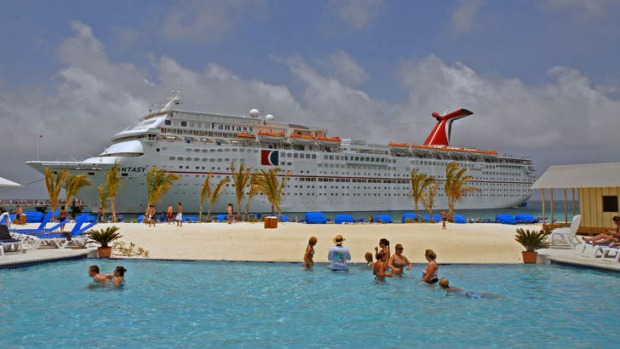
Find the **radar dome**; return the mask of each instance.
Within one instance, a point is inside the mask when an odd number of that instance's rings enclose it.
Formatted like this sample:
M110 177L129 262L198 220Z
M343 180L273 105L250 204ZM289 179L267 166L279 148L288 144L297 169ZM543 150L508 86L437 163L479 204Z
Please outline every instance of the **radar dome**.
M271 114L267 114L265 117L265 120L270 120L274 118L275 117Z
M249 115L252 117L256 118L260 115L259 110L255 109L251 109L249 112Z

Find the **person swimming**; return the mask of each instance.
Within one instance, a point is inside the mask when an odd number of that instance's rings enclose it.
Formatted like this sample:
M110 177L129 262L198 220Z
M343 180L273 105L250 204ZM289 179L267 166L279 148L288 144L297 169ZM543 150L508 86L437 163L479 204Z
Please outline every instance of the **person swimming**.
M114 272L112 276L113 277L112 284L113 285L117 287L124 286L125 282L124 275L127 270L122 266L117 266L114 271Z
M439 282L440 287L448 292L450 292L462 295L468 298L479 299L488 298L486 299L496 298L500 298L500 296L495 294L489 293L481 293L465 290L457 287L453 287L449 285L449 280L446 278L442 278Z

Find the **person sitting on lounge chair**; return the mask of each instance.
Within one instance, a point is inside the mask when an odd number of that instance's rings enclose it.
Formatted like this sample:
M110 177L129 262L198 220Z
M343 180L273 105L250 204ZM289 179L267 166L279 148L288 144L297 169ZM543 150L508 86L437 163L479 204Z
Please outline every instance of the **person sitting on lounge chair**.
M607 233L603 233L592 237L581 237L585 242L589 242L593 245L597 245L609 243L620 242L620 216L614 216L612 219L616 226L616 230L614 231L606 228Z

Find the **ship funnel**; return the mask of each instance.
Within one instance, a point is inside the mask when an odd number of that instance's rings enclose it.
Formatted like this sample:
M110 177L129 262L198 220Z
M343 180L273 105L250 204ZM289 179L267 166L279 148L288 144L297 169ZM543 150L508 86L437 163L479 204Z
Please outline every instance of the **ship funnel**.
M432 115L437 121L437 123L429 135L424 144L426 146L449 146L451 131L452 122L456 120L460 119L473 114L474 113L466 109L460 109L450 113L442 115L436 112L433 112Z
M169 111L173 109L175 107L173 106L180 105L182 102L179 93L174 93L173 95L166 104L161 110L161 112Z

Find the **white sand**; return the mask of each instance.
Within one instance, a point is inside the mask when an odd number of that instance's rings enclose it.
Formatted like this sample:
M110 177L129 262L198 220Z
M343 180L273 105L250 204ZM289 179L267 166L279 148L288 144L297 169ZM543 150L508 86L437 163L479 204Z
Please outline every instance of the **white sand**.
M511 225L491 224L448 224L448 230L441 230L441 224L418 223L414 224L314 225L280 222L277 229L264 229L263 223L185 223L182 228L162 223L153 228L141 223L117 223L123 236L121 241L130 242L148 250L151 258L162 259L260 261L277 261L292 262L301 261L309 238L314 235L318 238L318 243L315 247L315 262L326 262L329 248L333 245L332 240L335 235L342 234L346 240L344 244L351 250L353 262L363 262L365 252L373 251L380 238L386 238L391 242L391 251L398 242L404 245L404 254L414 263L424 263L424 250L428 248L435 250L438 263L522 263L521 247L514 239L516 227ZM540 225L525 226L532 229L540 229ZM112 224L99 224L94 228L101 228Z

